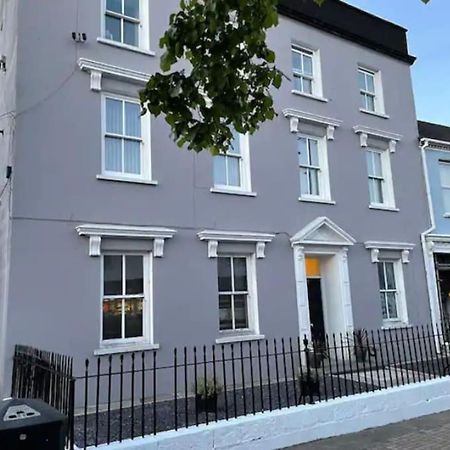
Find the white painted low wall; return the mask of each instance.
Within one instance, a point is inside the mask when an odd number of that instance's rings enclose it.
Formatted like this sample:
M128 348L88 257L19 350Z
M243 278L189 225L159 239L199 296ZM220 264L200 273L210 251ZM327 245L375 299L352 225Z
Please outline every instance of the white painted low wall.
M450 409L450 377L399 387L367 394L362 394L313 405L307 405L239 418L182 430L163 432L156 436L136 439L104 446L109 450L181 450L239 449L252 450L277 449L314 440L345 434L444 411Z

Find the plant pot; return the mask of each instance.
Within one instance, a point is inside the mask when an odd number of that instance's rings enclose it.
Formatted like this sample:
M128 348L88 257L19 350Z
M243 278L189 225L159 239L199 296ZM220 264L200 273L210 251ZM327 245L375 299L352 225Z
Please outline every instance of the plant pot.
M312 377L309 377L305 376L299 379L300 388L300 392L301 396L305 398L311 396L318 395L320 392L320 385L319 380Z
M213 395L205 398L197 394L195 399L196 403L196 407L197 411L202 411L207 413L211 412L211 413L216 411L217 405L217 395Z
M355 347L355 349L354 349L356 361L362 363L366 362L368 353L368 349L359 347Z

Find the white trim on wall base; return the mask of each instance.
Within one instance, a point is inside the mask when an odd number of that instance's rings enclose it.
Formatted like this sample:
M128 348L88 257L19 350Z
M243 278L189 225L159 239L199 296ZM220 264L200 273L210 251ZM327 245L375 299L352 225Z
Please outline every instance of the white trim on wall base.
M164 247L165 239L171 238L176 234L176 230L165 228L161 228L141 226L133 226L106 224L84 224L76 227L76 230L80 236L84 236L89 237L89 256L99 257L101 253L101 239L106 238L146 239L154 239L154 248L153 252L155 257L162 257L164 254Z

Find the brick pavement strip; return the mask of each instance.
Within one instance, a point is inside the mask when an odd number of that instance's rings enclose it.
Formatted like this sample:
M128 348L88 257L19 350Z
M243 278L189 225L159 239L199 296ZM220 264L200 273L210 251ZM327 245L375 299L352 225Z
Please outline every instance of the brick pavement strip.
M450 411L442 413L428 416L382 427L368 430L353 434L318 441L293 447L289 450L450 450Z

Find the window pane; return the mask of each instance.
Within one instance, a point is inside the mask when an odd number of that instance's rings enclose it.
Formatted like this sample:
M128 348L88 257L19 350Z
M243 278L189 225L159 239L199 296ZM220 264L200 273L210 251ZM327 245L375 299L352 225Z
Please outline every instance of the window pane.
M227 157L228 169L228 182L227 184L231 186L235 186L239 187L241 185L240 176L240 158L236 157Z
M386 303L386 294L384 293L380 293L381 303L382 315L383 319L387 319L389 318Z
M302 77L295 75L294 74L293 81L293 86L294 90L302 92Z
M363 72L359 71L358 73L358 77L359 85L360 90L366 90L366 87L365 76Z
M374 76L370 74L366 74L366 81L367 91L372 92L370 93L375 93L374 78Z
M122 295L122 256L118 255L104 255L104 296L118 295Z
M313 66L312 57L310 56L304 55L303 58L303 72L307 75L313 76Z
M241 135L238 133L234 131L233 134L233 138L231 146L228 151L230 153L240 155L241 153L240 143Z
M382 180L376 179L369 179L369 193L370 203L379 204L383 204L384 202L383 191L383 184Z
M396 289L395 274L394 267L394 263L388 262L386 264L385 262L386 271L386 275L387 289Z
M125 338L143 337L143 298L134 298L132 299L127 299L125 302Z
M230 295L219 295L219 330L228 330L233 328L232 323L231 297Z
M319 166L319 158L318 147L318 143L315 139L310 139L309 142L310 163L310 165L315 166Z
M139 0L124 0L124 14L130 17L139 18Z
M309 79L303 78L303 90L301 90L305 93L312 94L312 81Z
M144 294L143 275L143 257L139 255L127 255L126 258L126 295L139 294Z
M310 194L315 196L319 196L320 195L319 188L319 170L315 169L310 169L309 172L310 190Z
M109 133L113 133L122 135L123 131L123 101L107 98L106 101L106 131Z
M443 189L443 196L444 202L445 212L450 213L450 189Z
M121 20L117 18L109 16L105 16L105 38L116 41L121 42Z
M107 0L106 3L106 9L120 14L122 13L122 1L120 0Z
M105 140L105 170L115 172L122 172L122 139L112 138L107 137Z
M141 137L141 124L140 105L135 103L125 102L125 134L128 136Z
M215 156L213 160L214 182L215 185L225 185L227 184L226 175L226 156L218 155L220 156Z
M124 23L124 38L123 42L126 44L134 46L138 46L139 42L139 24L135 23L129 22L125 20Z
M118 339L122 338L122 299L113 299L115 300L103 301L103 340L114 339Z
M376 175L374 173L374 169L373 152L371 151L367 151L366 154L366 162L368 174L370 176Z
M373 96L367 95L366 98L367 101L366 106L366 110L374 112L375 110L375 99Z
M450 187L450 164L446 164L442 163L440 165L440 175L441 185Z
M132 174L141 174L141 143L136 141L124 140L124 172Z
M220 257L217 259L218 265L218 284L219 292L232 292L231 273L231 258L225 257Z
M293 68L298 70L301 71L302 71L302 61L301 54L294 51L292 51L292 60Z
M389 317L391 319L398 319L398 315L396 299L396 293L388 292L390 293L386 293L387 304Z
M370 152L372 153L373 167L373 171L372 175L376 176L381 177L383 176L382 169L382 157L381 153L377 152Z
M298 141L298 147L299 161L299 165L308 165L308 157L307 146L307 142L306 138L299 138Z
M360 96L360 107L366 110L368 110L368 107L366 99L367 95L368 94L361 93Z
M239 329L248 328L247 307L247 295L235 295L234 298L235 325L235 329Z
M300 189L301 195L306 195L310 194L309 185L309 178L308 174L309 170L304 168L303 167L300 171Z
M234 291L247 291L247 265L246 258L233 258L234 276Z
M384 265L382 262L378 262L377 264L378 268L378 275L380 291L386 289L385 280L384 269Z

